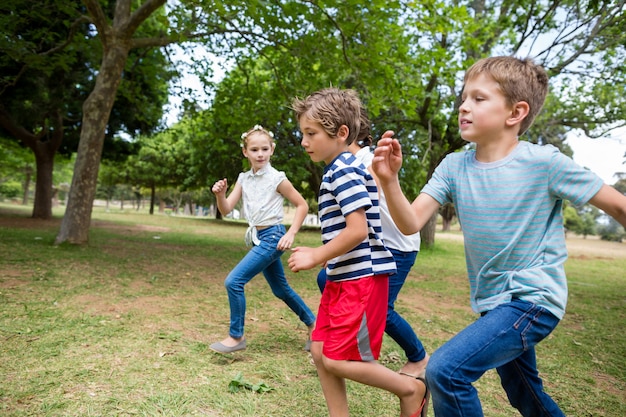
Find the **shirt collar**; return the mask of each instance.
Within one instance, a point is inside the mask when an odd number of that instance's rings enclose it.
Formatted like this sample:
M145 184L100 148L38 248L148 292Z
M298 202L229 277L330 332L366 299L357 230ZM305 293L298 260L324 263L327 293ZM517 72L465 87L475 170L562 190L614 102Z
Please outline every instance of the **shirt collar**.
M255 173L254 173L252 169L250 169L247 173L248 176L251 177L261 176L269 172L270 168L270 164L269 161L266 165Z

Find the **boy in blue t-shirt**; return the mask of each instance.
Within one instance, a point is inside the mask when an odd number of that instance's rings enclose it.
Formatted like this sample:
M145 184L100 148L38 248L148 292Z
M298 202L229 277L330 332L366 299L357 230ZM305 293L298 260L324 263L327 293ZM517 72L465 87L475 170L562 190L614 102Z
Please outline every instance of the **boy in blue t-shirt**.
M472 309L481 317L433 353L427 366L426 377L436 417L483 416L478 395L472 384L490 369L496 368L511 404L524 416L565 416L559 407L545 391L536 366L535 345L549 335L564 315L567 298L567 285L563 264L567 257L562 211L563 199L578 205L589 203L603 210L626 227L626 196L604 183L598 176L579 166L552 146L539 146L517 139L528 128L543 105L548 89L548 77L544 69L531 61L507 56L482 59L469 68L465 75L459 115L459 126L463 139L476 145L475 150L450 154L441 163L412 205L402 193L397 175L402 163L401 147L391 132L386 132L378 143L373 164L394 221L405 235L419 231L442 204L454 203L463 230Z
M424 380L405 376L391 370L377 362L381 348L387 313L388 276L396 271L394 259L382 242L382 229L378 204L378 191L374 179L349 151L348 147L358 136L360 123L361 103L354 91L329 88L314 93L303 100L295 99L293 103L303 137L301 144L314 162L322 161L326 164L319 192L318 204L323 245L317 248L301 247L293 248L287 264L295 272L325 265L327 281L320 303L316 324L311 337L311 350L328 408L331 417L343 417L349 415L345 378L387 390L395 394L400 400L401 417L417 417L426 413L427 392Z

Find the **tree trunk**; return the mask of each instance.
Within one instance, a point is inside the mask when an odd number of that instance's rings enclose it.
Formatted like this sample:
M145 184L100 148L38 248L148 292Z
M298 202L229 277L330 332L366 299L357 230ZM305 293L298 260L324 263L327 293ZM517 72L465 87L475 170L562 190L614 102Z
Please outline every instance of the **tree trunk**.
M83 120L77 156L69 196L68 205L54 244L60 244L66 242L74 244L88 244L89 228L96 189L98 173L104 141L106 127L121 78L122 71L128 56L129 50L127 43L119 42L115 44L109 43L110 48L104 51L102 63L94 89L83 105Z
M26 205L28 204L29 196L29 192L32 173L32 169L30 166L26 166L24 170L25 177L24 178L23 187L23 192L22 205Z
M36 172L35 195L34 203L33 207L32 218L43 219L52 219L53 183L54 158L56 150L51 152L47 151L35 151L36 163Z
M425 248L430 248L434 246L435 240L435 234L437 222L438 215L437 211L429 220L424 226L420 232L421 242L421 246Z
M151 192L150 203L149 214L152 215L154 214L154 209L156 198L156 188L155 183L152 183L151 186Z

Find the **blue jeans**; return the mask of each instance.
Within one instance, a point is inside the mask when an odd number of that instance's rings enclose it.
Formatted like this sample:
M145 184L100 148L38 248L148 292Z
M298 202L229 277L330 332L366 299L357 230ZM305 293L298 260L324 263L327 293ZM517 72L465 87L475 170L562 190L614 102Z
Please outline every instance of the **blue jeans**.
M260 244L253 246L243 259L239 262L226 278L225 285L227 290L230 308L230 326L229 335L234 338L242 338L244 333L244 322L246 310L246 303L244 286L258 274L262 272L274 295L285 303L300 319L307 326L313 325L316 317L297 293L288 284L280 258L283 253L276 248L280 239L285 233L285 227L281 224L257 231Z
M418 362L426 357L426 352L421 342L408 322L395 311L394 305L400 291L417 257L417 252L404 252L387 248L392 254L396 263L396 274L389 275L389 283L388 306L385 331L404 351L409 362ZM327 279L324 267L318 274L317 281L320 292L323 292Z
M560 417L565 415L550 396L543 391L543 385L536 366L535 345L551 333L558 323L558 318L543 308L531 303L514 298L511 302L499 306L483 315L434 352L429 361L426 371L427 383L432 395L432 400L435 416L442 417L474 417L483 416L481 404L476 390L471 384L480 378L487 370L495 368L500 376L501 382L511 404L525 417L536 417L543 416Z

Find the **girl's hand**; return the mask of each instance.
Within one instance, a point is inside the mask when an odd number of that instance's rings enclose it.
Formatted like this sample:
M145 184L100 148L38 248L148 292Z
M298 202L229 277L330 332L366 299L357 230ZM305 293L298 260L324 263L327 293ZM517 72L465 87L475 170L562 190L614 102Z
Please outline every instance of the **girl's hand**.
M217 195L218 194L224 194L226 191L228 187L227 179L226 178L216 181L212 187L212 192Z
M286 233L286 234L282 236L277 245L277 249L281 251L285 251L291 248L292 245L294 241L294 237L291 233Z

